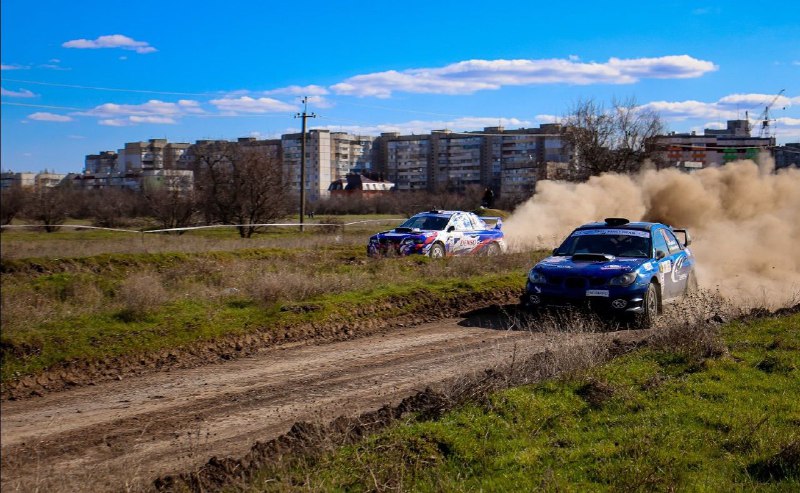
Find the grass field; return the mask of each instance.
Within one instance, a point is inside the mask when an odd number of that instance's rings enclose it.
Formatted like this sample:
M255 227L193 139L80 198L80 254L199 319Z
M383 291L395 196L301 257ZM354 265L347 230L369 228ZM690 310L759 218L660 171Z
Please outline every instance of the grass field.
M374 259L365 256L367 236L385 226L386 217L367 217L378 222L313 229L300 233L297 228L270 230L251 239L238 239L234 230L202 230L181 235L146 235L116 232L63 230L53 233L18 230L4 231L0 237L2 244L2 382L28 376L70 361L95 361L119 356L140 354L246 332L277 330L295 322L317 322L344 317L392 297L448 298L464 292L523 286L525 271L541 253L516 254L490 258L453 258L438 262L422 257ZM313 305L315 310L291 310L295 304ZM338 217L335 221L354 222L365 217ZM413 304L397 310L413 311ZM314 220L326 222L331 219L318 217Z
M361 442L318 456L283 460L260 471L253 482L235 487L237 491L764 491L799 491L800 483L800 313L789 316L728 324L722 328L722 353L712 355L685 349L692 346L665 340L595 368L555 380L492 394L482 403L469 403L435 420L412 421L392 427Z

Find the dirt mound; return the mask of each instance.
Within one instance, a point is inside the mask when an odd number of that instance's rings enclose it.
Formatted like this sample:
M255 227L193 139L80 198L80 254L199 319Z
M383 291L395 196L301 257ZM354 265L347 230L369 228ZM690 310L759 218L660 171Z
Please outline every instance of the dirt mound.
M452 298L397 296L387 298L383 303L361 306L346 317L340 316L321 322L260 328L250 333L230 336L210 341L203 341L188 346L161 350L146 354L130 355L93 361L72 361L60 364L41 373L5 383L0 394L2 400L28 398L73 387L92 385L103 381L118 380L155 371L194 367L253 354L265 348L288 344L304 344L345 340L378 333L397 327L420 324L454 316L478 306L507 303L518 298L519 292L515 288L490 292L477 292ZM412 305L415 313L397 313Z

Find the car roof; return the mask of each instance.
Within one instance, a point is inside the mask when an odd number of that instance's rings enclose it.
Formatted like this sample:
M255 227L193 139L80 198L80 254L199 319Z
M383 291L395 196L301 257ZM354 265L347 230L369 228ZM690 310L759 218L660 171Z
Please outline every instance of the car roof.
M588 223L576 228L576 230L597 229L626 229L646 231L650 231L655 227L669 227L661 223L640 221L638 222L631 222L624 218L608 218L601 222L596 222Z
M431 211L426 211L415 214L415 216L427 215L430 216L438 216L449 217L455 214L460 213L466 213L463 211L441 210L429 210Z

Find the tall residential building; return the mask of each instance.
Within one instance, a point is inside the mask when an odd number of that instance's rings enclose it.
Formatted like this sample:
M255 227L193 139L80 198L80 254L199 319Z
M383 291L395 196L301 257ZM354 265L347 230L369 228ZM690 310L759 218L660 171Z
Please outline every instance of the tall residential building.
M377 151L376 168L386 179L395 182L398 190L461 190L470 186L489 187L500 193L521 194L529 195L533 192L537 178L542 175L548 163L566 163L572 159L572 153L562 136L560 124L543 124L539 128L506 130L502 127L485 127L483 131L457 132L443 130L435 131L428 135L401 135L397 133L383 133L376 141Z
M373 137L363 137L320 129L316 129L306 132L305 186L308 201L313 201L329 196L329 186L335 181L343 179L351 172L368 170L372 165L372 151ZM291 190L300 191L302 133L281 135L284 180Z
M432 155L430 143L430 135L418 135L402 136L398 133L382 133L378 140L377 170L382 177L396 184L396 189L401 191L422 190L428 189L429 183L429 177L432 173L429 169L432 165Z
M178 161L182 155L191 144L185 143L171 143L164 139L151 139L146 142L136 142L126 143L124 148L119 150L118 155L116 171L133 171L149 169L176 169Z
M756 159L761 151L769 152L775 145L775 137L751 137L749 122L745 120L729 120L725 129L705 129L703 135L698 135L694 132L690 133L673 133L655 138L654 144L659 150L659 157L669 166L690 170L723 165L728 162L743 159Z
M115 171L117 164L118 156L117 152L111 151L102 151L98 154L90 155L85 156L85 162L84 173L89 174L108 174Z

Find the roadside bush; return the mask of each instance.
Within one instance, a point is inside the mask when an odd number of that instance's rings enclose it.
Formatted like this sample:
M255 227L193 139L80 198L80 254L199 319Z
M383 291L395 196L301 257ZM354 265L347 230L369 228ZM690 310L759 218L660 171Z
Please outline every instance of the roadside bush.
M163 285L160 277L152 273L143 272L131 275L122 281L116 295L122 308L119 318L125 321L137 321L146 318L148 314L168 300L167 292Z

